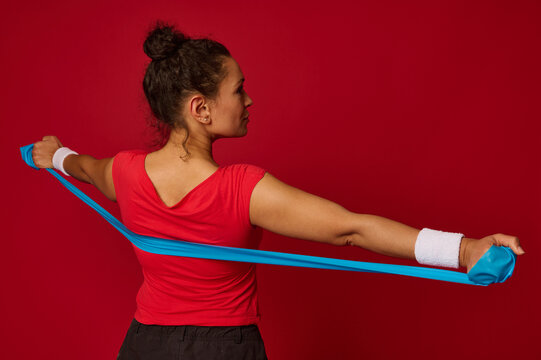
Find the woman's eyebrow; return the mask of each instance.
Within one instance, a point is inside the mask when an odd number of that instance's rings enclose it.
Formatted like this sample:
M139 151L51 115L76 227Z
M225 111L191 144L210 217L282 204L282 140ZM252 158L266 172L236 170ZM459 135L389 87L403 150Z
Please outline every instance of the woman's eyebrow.
M244 81L246 79L242 78L235 84L237 85Z

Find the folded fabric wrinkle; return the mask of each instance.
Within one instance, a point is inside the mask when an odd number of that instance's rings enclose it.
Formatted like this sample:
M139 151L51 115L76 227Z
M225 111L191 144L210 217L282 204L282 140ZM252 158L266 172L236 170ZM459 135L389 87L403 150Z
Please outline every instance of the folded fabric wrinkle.
M507 247L493 246L486 252L468 273L425 267L378 263L373 263L339 259L252 249L218 246L171 239L153 237L137 234L130 230L122 223L80 190L52 169L46 168L61 184L96 211L137 247L144 251L156 254L207 259L244 262L300 267L401 275L471 285L479 285L484 286L494 283L500 283L505 281L512 275L515 266L516 256L511 249ZM40 170L33 162L32 153L33 143L20 148L22 157L26 164L35 169Z

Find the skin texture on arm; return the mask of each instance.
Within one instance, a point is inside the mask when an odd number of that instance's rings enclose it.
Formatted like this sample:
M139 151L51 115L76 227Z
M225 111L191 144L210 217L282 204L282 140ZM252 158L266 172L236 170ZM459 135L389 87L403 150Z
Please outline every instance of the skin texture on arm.
M385 255L411 259L415 259L414 248L419 230L397 222L377 216L371 215L354 213L333 202L293 187L282 182L267 172L254 188L250 202L250 218L252 223L265 229L285 236L328 243L336 246L355 245Z
M342 245L355 234L355 228L346 220L352 213L338 204L315 195L300 190L282 182L267 172L254 188L251 196L249 213L251 223L278 234L299 239L310 240L337 245Z
M116 201L116 196L112 176L112 171L113 157L101 159L97 159L89 155L68 155L65 159L63 164L65 171L78 180L94 185L99 190L110 200Z
M415 244L420 230L390 219L375 215L359 214L352 214L353 218L350 221L359 223L363 222L363 225L359 225L362 232L362 236L353 237L351 241L344 245L352 245L361 247L384 255L415 260ZM463 267L467 267L466 250L470 242L476 240L464 237L461 241L459 253L459 265Z
M390 256L415 260L415 244L420 230L380 216L354 213L333 202L293 187L282 182L267 172L254 188L250 201L250 219L252 224L282 235L295 238L318 241L340 246L349 245L358 246L371 251ZM493 245L508 246L518 255L524 254L517 237L500 234L495 234L479 240L464 237L461 242L459 258L459 264L469 271L486 251Z

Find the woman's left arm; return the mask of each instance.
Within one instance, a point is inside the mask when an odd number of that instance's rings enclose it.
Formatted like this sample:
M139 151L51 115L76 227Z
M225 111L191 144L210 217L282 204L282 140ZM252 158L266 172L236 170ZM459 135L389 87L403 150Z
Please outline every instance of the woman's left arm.
M110 200L116 201L116 195L113 182L112 171L113 157L101 159L97 159L89 155L79 155L71 154L64 159L63 166L65 171L77 180L94 185L99 190ZM38 168L53 168L52 158L54 154L62 145L56 136L44 136L42 141L34 143L32 154L34 162Z

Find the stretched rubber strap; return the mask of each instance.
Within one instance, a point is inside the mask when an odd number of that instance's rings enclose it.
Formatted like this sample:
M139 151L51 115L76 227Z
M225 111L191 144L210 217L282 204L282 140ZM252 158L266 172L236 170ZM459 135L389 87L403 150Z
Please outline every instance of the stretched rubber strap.
M137 247L144 251L156 254L196 258L233 261L302 267L338 270L393 274L473 285L486 285L497 282L503 282L512 275L514 268L516 255L507 247L492 246L481 258L468 274L460 272L431 268L379 263L373 263L303 255L241 248L219 246L196 243L186 241L160 238L147 236L134 233L89 197L52 169L45 168L70 191L95 210ZM31 144L20 148L23 159L32 168L39 170L34 164L31 153L34 144Z

